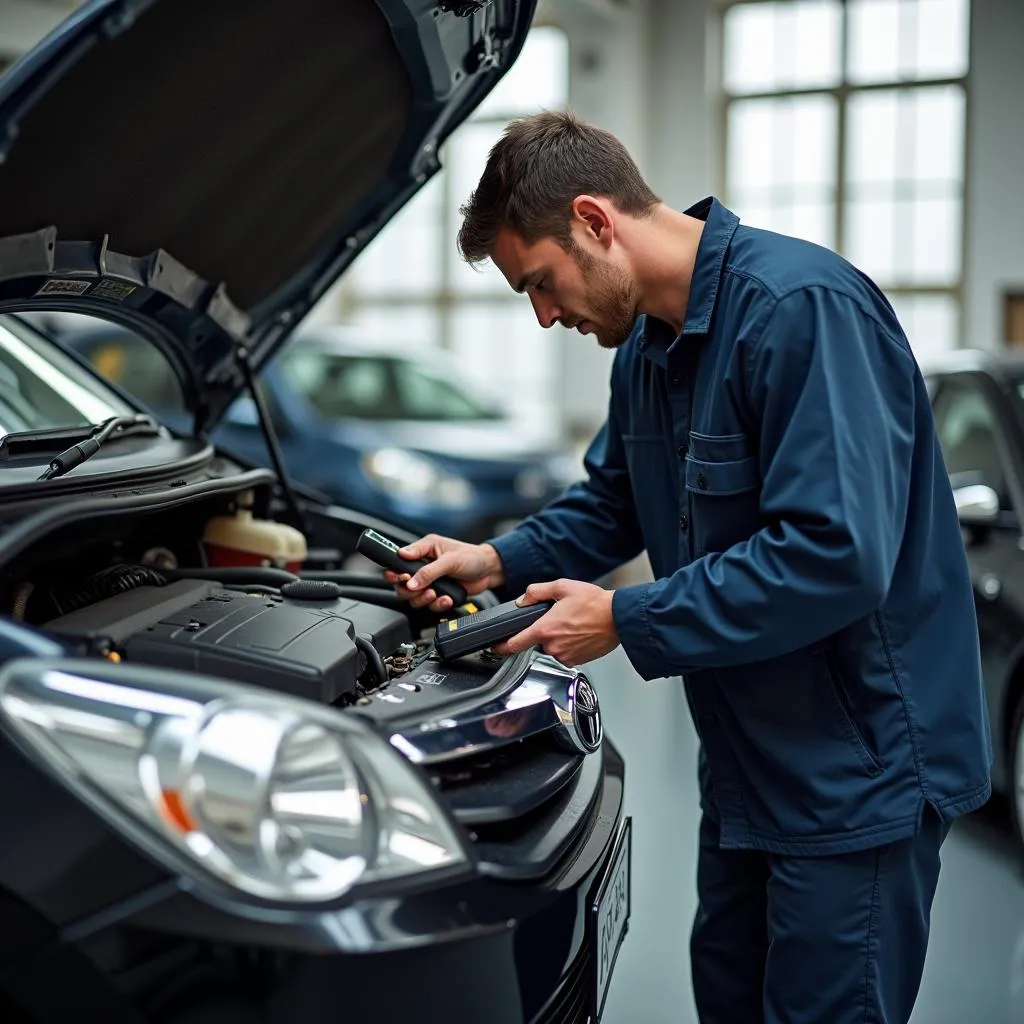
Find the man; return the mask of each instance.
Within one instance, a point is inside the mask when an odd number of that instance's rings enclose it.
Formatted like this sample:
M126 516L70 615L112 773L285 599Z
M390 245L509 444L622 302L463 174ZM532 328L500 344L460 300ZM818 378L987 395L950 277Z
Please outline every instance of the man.
M920 986L941 845L953 819L982 805L989 796L990 747L972 591L954 503L936 437L926 388L896 317L876 285L835 254L810 243L746 227L714 199L680 214L658 201L617 139L566 114L546 113L512 123L492 151L478 187L463 210L459 247L471 264L491 258L515 290L528 294L542 327L561 322L615 349L608 418L586 456L587 480L509 533L481 546L427 536L404 553L436 560L413 576L388 576L414 605L446 609L429 584L440 575L456 576L472 594L490 586L527 602L555 599L553 610L503 646L508 653L537 645L571 666L622 648L643 679L681 675L701 743L698 909L690 941L698 1016L705 1024L907 1022ZM590 583L647 548L656 581L609 591Z

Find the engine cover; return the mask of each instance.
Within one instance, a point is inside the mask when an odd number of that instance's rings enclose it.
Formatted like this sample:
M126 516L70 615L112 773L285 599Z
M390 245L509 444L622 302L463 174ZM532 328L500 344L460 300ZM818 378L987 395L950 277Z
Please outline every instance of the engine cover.
M315 601L289 599L280 595L228 590L216 583L183 579L162 587L140 587L49 622L46 629L63 637L87 641L109 640L127 661L208 674L284 692L329 704L355 693L361 658L353 639L357 634L366 636L384 656L411 639L407 620L402 613L346 598Z

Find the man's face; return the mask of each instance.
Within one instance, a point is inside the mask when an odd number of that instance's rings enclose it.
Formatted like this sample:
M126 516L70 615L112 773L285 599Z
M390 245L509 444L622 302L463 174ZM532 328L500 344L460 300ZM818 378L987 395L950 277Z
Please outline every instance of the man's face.
M583 334L594 334L602 348L615 349L627 340L638 314L638 301L634 284L626 269L614 263L606 251L599 248L597 254L586 251L574 237L568 251L552 238L545 238L529 246L517 233L505 228L497 236L492 254L493 261L513 288L529 295L540 325L547 328L559 323L568 328L575 328Z

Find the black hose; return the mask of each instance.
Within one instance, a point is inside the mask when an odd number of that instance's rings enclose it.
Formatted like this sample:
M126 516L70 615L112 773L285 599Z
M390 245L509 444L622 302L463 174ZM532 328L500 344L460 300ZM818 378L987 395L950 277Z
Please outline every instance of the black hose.
M379 682L383 686L389 682L389 676L385 665L379 653L368 636L357 634L354 638L355 647L365 655L369 666L373 668Z
M254 587L268 587L275 590L288 583L296 582L301 578L287 571L271 567L242 567L217 568L183 568L160 570L161 574L169 580L189 579L206 580L218 582L226 586L232 585L237 588ZM363 586L338 586L338 597L361 601L397 611L408 611L408 605L400 599L391 587Z
M208 580L225 584L256 585L279 587L286 583L297 581L299 577L289 571L272 567L252 566L234 566L217 568L191 568L161 569L160 571L168 580L187 579Z
M299 575L302 579L323 580L337 583L343 585L351 585L386 590L393 590L393 585L389 583L380 575L372 573L347 570L302 570Z
M342 586L338 596L360 601L393 610L406 611L410 608L407 602L402 601L394 592L376 588L366 587Z

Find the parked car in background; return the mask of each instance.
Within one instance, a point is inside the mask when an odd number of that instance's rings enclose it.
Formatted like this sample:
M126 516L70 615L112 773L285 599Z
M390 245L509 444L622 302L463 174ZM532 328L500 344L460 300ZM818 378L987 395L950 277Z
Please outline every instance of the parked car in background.
M602 730L598 697L585 675L533 649L511 657L484 651L442 660L434 642L441 618L401 602L380 573L340 569L366 526L407 541L398 524L328 501L261 466L247 465L209 443L226 413L288 342L295 326L436 168L436 151L486 96L519 52L534 14L534 1L368 0L91 0L0 78L0 822L0 1021L9 1024L94 1020L164 1024L390 1024L586 1024L599 1019L629 915L631 825L623 810L624 763ZM172 433L130 393L141 381L128 366L117 388L87 360L36 332L23 316L60 311L117 323L164 354L181 390L180 429ZM486 592L449 613L448 620L494 606L502 595ZM420 492L448 487L444 475L420 472ZM95 116L67 117L87 97Z
M510 414L493 394L483 393L461 375L456 364L445 352L411 355L398 345L354 338L343 326L300 331L260 375L260 385L278 435L287 470L294 479L349 507L401 524L414 533L438 532L476 542L487 539L543 506L582 474L582 464L550 434ZM107 378L130 391L161 418L179 429L188 429L179 382L160 351L139 336L114 325L58 326L60 340L88 358ZM211 437L218 446L255 463L267 465L269 458L252 397L240 396Z
M954 492L972 574L994 751L993 786L1009 797L1015 826L1024 851L1024 353L961 350L928 362L923 368L931 392L933 409L940 442Z

